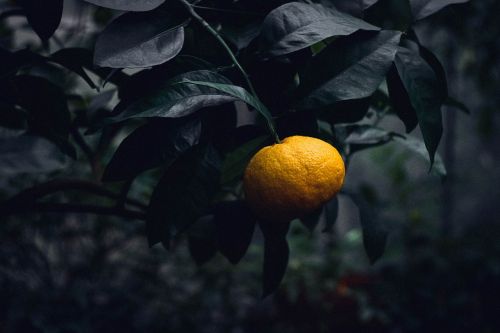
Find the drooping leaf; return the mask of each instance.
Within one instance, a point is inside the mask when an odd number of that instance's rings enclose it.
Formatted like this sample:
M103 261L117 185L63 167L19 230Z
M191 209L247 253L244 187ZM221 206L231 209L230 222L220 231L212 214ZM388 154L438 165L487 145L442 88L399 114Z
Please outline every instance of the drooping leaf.
M396 65L392 65L386 79L389 95L392 107L396 114L401 120L405 124L406 132L408 133L415 129L418 124L418 120L416 112L411 103L410 98L400 77L397 69Z
M78 75L92 88L97 89L96 85L85 71L84 68L85 63L85 59L82 59L82 48L66 48L58 51L54 53L50 56L49 60L54 62L72 71Z
M264 104L259 101L256 97L249 93L246 89L242 87L229 84L212 82L191 80L186 78L180 83L186 83L200 86L204 86L216 89L242 101L246 103L252 107L261 114L270 126L270 127L274 129L274 123L271 112L267 108Z
M366 149L375 147L386 144L391 141L395 137L403 137L399 134L394 132L387 131L381 128L376 127L371 125L366 125L354 124L345 126L346 130L349 134L344 141L348 146L348 153L351 154Z
M378 218L380 214L378 208L379 203L375 202L369 193L363 193L363 187L360 194L350 194L351 198L358 207L359 215L363 236L363 242L366 253L373 265L383 254L385 250L389 233L386 223L382 219Z
M200 218L188 231L188 246L191 256L198 265L202 265L214 257L217 252L216 231L215 223L213 219L213 215L207 215Z
M126 11L148 11L154 9L166 1L164 0L139 0L141 1L135 0L84 0L90 3L103 7L119 10Z
M471 114L471 113L468 107L463 103L454 98L450 97L449 97L445 100L444 104L447 106L456 108L460 110L466 114Z
M33 0L20 0L19 2L24 10L29 23L38 36L44 41L49 39L54 33L60 24L63 10L63 0L53 0L49 1Z
M274 292L279 286L285 274L288 265L289 253L289 247L286 237L289 227L289 223L286 223L274 221L259 221L259 225L264 235L264 247L263 278L263 297L266 297Z
M312 109L324 109L339 101L366 98L373 94L384 79L394 59L401 34L395 31L383 31L375 33L359 33L348 38L342 38L332 43L312 59L304 71L299 88L299 93L302 98L296 108L307 110Z
M319 223L324 211L324 207L322 207L304 217L300 218L301 223L307 228L308 228L310 232L313 232Z
M260 136L249 141L243 144L230 153L228 153L224 160L222 168L221 184L229 184L239 179L241 179L245 169L252 156L269 141L269 136Z
M429 154L431 165L432 166L437 148L442 135L442 122L441 107L446 97L446 91L439 80L431 67L415 52L405 48L400 47L395 59L395 64L402 82L407 92L412 106L416 112L420 128Z
M321 3L327 6L333 5L336 9L341 11L357 17L362 17L364 10L375 4L378 0L322 0Z
M338 196L335 196L335 197L325 204L325 225L323 231L324 232L328 232L332 231L333 228L338 216L339 207L339 203Z
M140 99L128 105L121 103L116 108L124 110L117 115L103 120L102 125L117 123L133 118L175 118L187 116L205 107L214 106L235 101L237 98L221 91L207 86L181 83L182 81L187 80L206 81L230 84L229 80L223 76L214 72L204 70L185 73L175 77Z
M177 11L162 7L152 11L142 13L127 13L119 17L110 23L99 36L95 44L94 62L97 66L116 68L143 68L161 64L176 56L182 48L184 40L184 27L188 18Z
M5 91L1 93L8 94L13 98L14 102L28 112L28 124L29 132L38 135L45 137L56 144L66 153L74 157L74 151L68 142L70 122L70 117L65 94L58 86L41 77L25 75L20 75L11 80L11 92Z
M248 209L246 205L243 201L226 201L218 204L214 210L214 220L216 227L216 232L217 246L221 254L225 256L232 264L237 264L244 256L251 242L256 223L255 219Z
M409 0L411 8L412 14L415 20L419 20L429 16L437 12L448 5L468 2L470 0Z
M4 176L8 176L25 173L39 173L55 171L64 168L66 160L64 156L54 144L44 138L35 136L28 135L23 131L13 130L0 127L0 173Z
M272 11L266 18L262 26L261 34L263 42L263 48L265 53L272 56L276 56L288 54L310 46L327 38L335 36L343 36L351 34L358 30L378 30L378 28L350 15L341 12L333 8L329 8L318 4L309 4L297 2L292 2L283 5Z
M155 188L147 211L146 224L147 234L150 246L160 242L168 248L171 236L175 233L183 232L205 213L210 204L212 199L219 187L219 182L221 161L218 153L211 145L195 146L191 151L181 157L168 169Z
M430 162L429 157L425 144L421 141L417 139L410 136L403 137L395 137L394 140L422 158ZM436 153L434 162L430 171L431 173L436 175L440 177L444 180L446 178L447 172L444 164L442 159L440 155Z
M103 176L103 181L121 181L131 179L144 171L161 165L168 166L172 163L183 153L198 143L201 131L201 122L197 119L158 119L139 128L123 140L113 156L106 169Z

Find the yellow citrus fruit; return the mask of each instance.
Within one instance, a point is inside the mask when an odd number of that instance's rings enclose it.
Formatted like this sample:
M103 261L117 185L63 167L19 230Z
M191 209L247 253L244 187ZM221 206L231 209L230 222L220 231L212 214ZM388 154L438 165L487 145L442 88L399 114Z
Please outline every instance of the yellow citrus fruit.
M253 156L245 170L243 182L246 200L253 211L258 217L268 220L290 221L295 218L303 217L316 210L338 193L343 184L345 173L344 163L338 151L333 146L326 142L316 138L301 136L292 136L285 139L280 143L264 147Z

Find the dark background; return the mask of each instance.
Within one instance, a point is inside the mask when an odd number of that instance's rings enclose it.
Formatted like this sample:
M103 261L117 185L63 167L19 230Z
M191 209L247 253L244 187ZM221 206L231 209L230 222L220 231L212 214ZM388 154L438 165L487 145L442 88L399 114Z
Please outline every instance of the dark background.
M439 149L449 172L446 183L427 173L427 166L391 144L360 153L352 160L346 182L346 188L366 187L384 208L384 217L392 229L386 254L374 265L370 265L363 249L357 210L348 197L340 196L340 215L333 234L325 234L318 230L311 234L295 222L289 236L291 255L287 274L277 293L265 299L260 298L262 238L257 232L246 256L238 266L232 266L220 255L200 268L190 259L185 241L177 243L175 252L167 252L160 247L148 248L142 222L77 214L57 215L30 215L2 220L0 226L0 332L157 332L435 332L496 332L499 328L500 298L500 162L499 108L500 102L500 2L493 0L476 0L469 3L450 7L419 23L416 29L422 43L435 51L446 68L450 94L465 103L471 111L470 116L452 108L444 110L445 134ZM66 1L63 21L55 36L67 45L91 46L100 26L110 19L110 13L75 1ZM0 44L19 49L39 42L22 17L11 17L0 22ZM0 195L6 197L47 176L24 175L0 177ZM133 195L139 198L149 195L147 174L135 185ZM65 172L69 175L91 173L84 164L75 162ZM401 131L400 123L388 117L384 125ZM73 193L64 193L62 199L90 200ZM77 79L63 83L78 89L85 89ZM69 78L53 76L58 83Z

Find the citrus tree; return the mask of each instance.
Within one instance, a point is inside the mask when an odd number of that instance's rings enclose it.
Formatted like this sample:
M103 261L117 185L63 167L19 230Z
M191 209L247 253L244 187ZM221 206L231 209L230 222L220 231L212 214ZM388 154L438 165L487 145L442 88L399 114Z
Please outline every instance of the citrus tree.
M0 169L4 178L43 172L47 180L5 198L0 205L2 219L25 213L64 212L90 213L144 221L150 247L159 243L170 250L180 238L187 238L192 257L200 265L219 252L236 265L245 254L257 225L264 235L263 294L273 293L284 275L289 257L286 235L291 220L298 219L309 228L331 232L339 210L337 192L350 197L359 207L365 250L372 263L383 254L389 229L378 216L381 210L366 192L340 188L349 175L349 160L355 153L394 141L428 161L429 171L445 178L446 170L436 151L443 132L441 108L446 104L466 111L465 107L448 95L445 71L437 57L421 43L412 26L450 4L467 2L463 0L333 0L311 1L260 0L223 1L219 0L86 0L96 19L86 37L78 43L69 34L58 34L63 14L63 0L50 1L20 0L2 5L2 27L16 30L5 22L13 16L24 16L37 37L29 48L19 48L12 36L4 39L1 51ZM55 202L43 199L52 193L72 190L113 200L113 205L78 202ZM74 168L75 178L60 178L58 171L71 169L75 159L86 160L91 172ZM385 117L397 117L407 130L398 134L380 126ZM140 198L129 197L131 187L145 188ZM65 82L79 76L76 87ZM418 128L422 139L408 134Z

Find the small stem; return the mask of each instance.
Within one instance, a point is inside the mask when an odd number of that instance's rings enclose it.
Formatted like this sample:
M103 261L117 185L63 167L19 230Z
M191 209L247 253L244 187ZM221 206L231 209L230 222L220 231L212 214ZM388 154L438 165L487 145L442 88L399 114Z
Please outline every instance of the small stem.
M210 34L216 38L218 42L222 45L231 59L233 63L238 69L244 78L253 96L260 102L261 102L251 81L249 76L241 65L238 61L235 55L231 49L217 31L195 11L193 5L186 0L179 0L184 6L188 11L192 17L198 21ZM271 121L267 121L268 127L274 138L277 143L281 143L280 139L276 132L274 125Z

